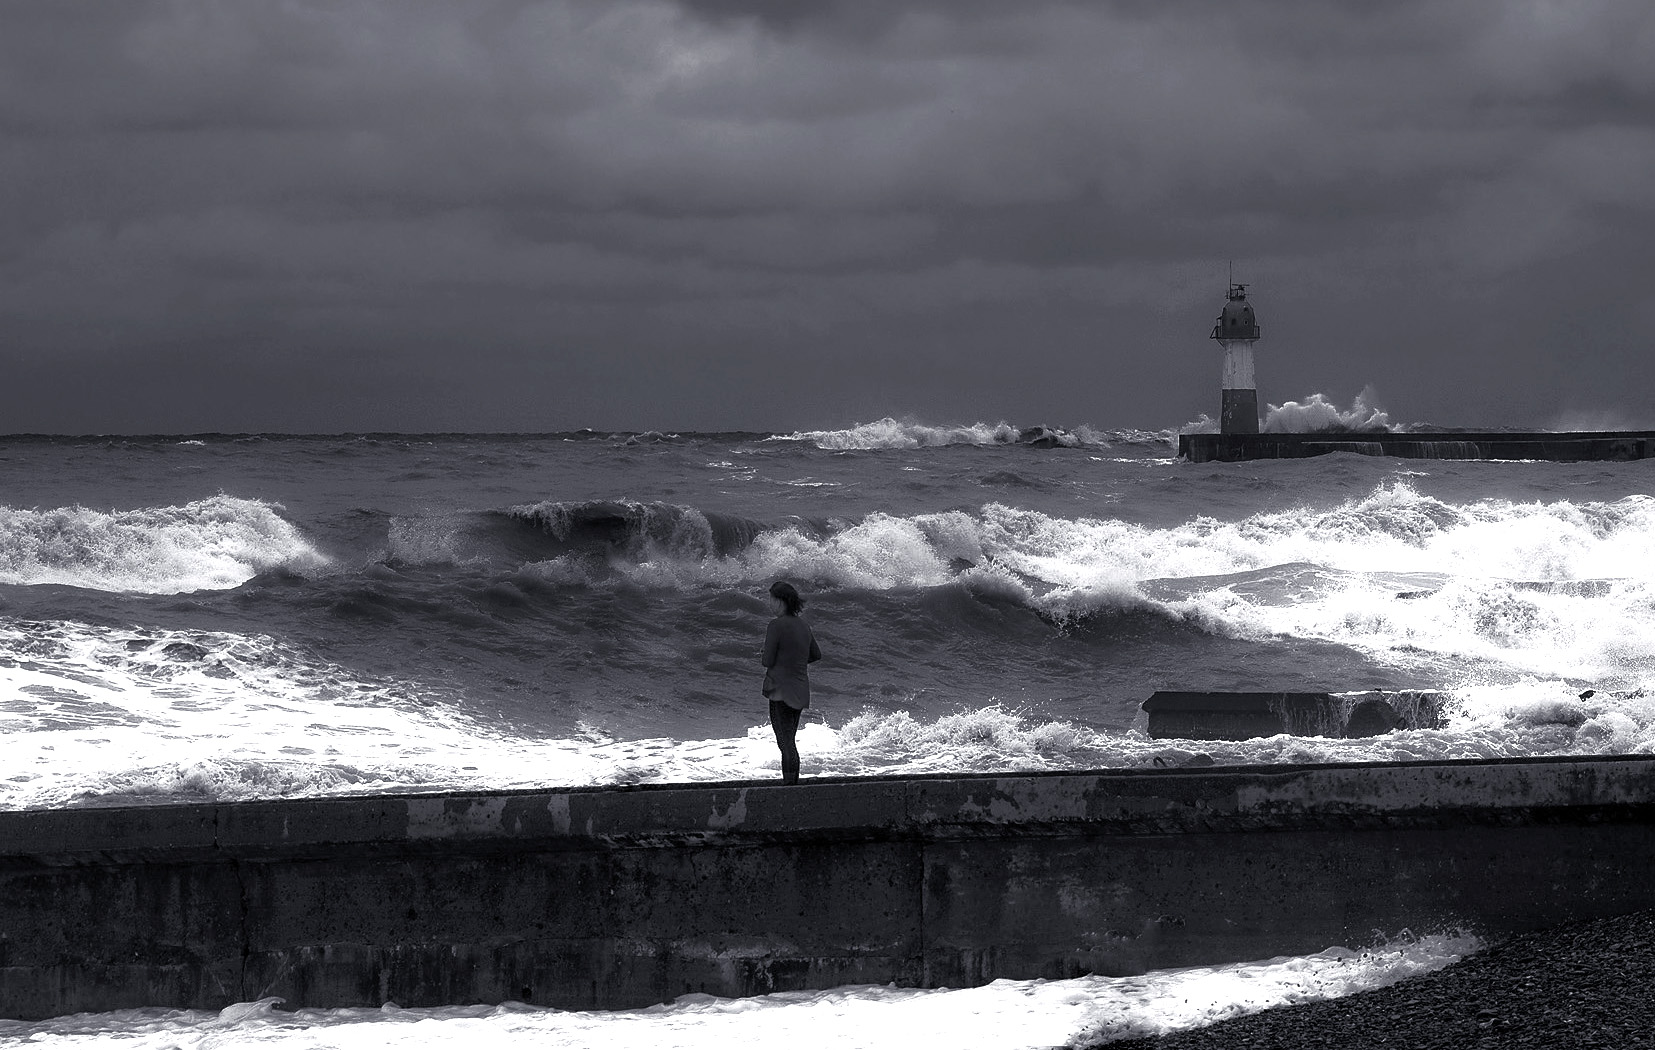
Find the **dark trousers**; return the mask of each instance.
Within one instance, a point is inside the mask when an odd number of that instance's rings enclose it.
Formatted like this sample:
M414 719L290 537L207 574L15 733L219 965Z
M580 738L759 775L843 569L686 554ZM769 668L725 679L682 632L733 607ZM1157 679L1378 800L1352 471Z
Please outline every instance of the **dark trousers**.
M800 772L800 759L795 739L802 712L781 701L771 700L769 704L770 719L781 754L783 782L787 784L798 783Z

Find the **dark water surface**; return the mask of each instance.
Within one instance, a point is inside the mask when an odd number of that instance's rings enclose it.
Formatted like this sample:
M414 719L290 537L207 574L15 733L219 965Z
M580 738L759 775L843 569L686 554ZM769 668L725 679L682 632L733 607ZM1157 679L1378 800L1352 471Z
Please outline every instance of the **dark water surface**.
M1284 738L1232 748L1233 760L1649 749L1654 715L1639 694L1655 658L1655 465L1417 462L1339 455L1296 461L1193 465L1173 459L1172 434L1080 431L1052 449L1019 444L1011 427L930 428L887 422L810 434L0 438L0 732L13 740L20 768L0 788L3 806L105 801L137 795L238 797L412 786L770 776L756 661L772 578L796 580L828 657L815 671L816 718L805 730L806 773L1133 764L1153 755L1136 705L1154 689L1446 688L1457 696L1450 728L1364 745Z

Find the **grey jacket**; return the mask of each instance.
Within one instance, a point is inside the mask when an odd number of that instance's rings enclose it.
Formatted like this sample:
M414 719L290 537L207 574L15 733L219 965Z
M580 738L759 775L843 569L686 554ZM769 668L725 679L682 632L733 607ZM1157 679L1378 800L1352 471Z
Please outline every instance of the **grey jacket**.
M795 615L782 615L774 618L768 625L762 658L763 665L768 669L764 694L772 700L785 702L790 707L800 710L809 707L810 695L808 664L821 659L821 652L807 622Z

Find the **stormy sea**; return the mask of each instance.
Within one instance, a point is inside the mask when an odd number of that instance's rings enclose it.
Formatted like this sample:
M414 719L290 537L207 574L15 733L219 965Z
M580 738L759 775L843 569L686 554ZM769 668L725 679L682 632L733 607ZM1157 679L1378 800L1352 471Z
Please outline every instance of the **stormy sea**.
M757 663L774 579L796 582L825 658L812 669L813 705L799 736L805 776L1137 767L1209 757L1220 764L1653 752L1655 737L1655 464L1415 461L1337 454L1302 460L1192 464L1176 458L1176 432L883 420L839 430L780 433L613 433L0 437L0 808L27 809L465 789L714 781L778 776ZM1011 982L958 991L859 987L727 1001L698 995L640 1012L571 1013L521 1005L287 1012L268 1000L213 1013L148 1009L0 1026L0 1039L137 1047L224 1045L225 1040L304 1046L709 1046L772 1040L838 1046L1025 1046L1165 1031L1280 1003L1342 995L1445 965L1473 946L1450 931L1381 931L1375 940L1303 957L1117 979ZM1233 743L1150 740L1139 704L1156 689L1337 691L1431 689L1447 694L1442 726L1353 740L1283 736Z

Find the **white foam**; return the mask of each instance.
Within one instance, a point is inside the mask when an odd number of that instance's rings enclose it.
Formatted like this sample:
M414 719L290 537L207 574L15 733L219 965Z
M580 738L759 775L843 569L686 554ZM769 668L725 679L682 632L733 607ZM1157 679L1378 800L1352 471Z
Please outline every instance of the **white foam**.
M338 794L427 786L509 786L556 776L574 783L603 776L603 756L586 754L578 742L542 747L496 748L491 734L456 717L440 695L395 682L364 680L266 637L218 632L167 632L0 619L0 734L8 755L8 777L0 783L0 808L60 806L90 801L230 799ZM535 759L548 763L541 769L524 768Z
M1467 685L1445 696L1444 725L1437 729L1407 730L1360 738L1295 737L1287 734L1236 741L1186 741L1150 738L1140 730L1109 732L995 705L958 711L929 721L913 717L908 711L868 708L844 721L837 729L822 725L807 726L800 747L806 776L1051 770L1180 766L1194 760L1217 765L1407 761L1559 755L1655 753L1655 695L1600 693L1582 702L1567 683L1528 680L1514 685ZM749 730L757 760L772 768L768 727Z
M468 720L440 692L393 681L362 679L267 638L210 632L151 632L0 619L0 739L7 751L9 776L0 782L0 808L345 795L408 790L477 790L641 783L684 783L775 778L780 758L767 724L727 738L615 740L594 726L571 738L546 739ZM1446 727L1349 740L1281 736L1243 741L1183 742L1151 739L1138 731L1107 732L993 704L923 720L904 710L869 707L834 726L812 721L800 728L799 743L805 776L1119 768L1184 763L1199 754L1218 764L1407 760L1555 754L1655 753L1655 697L1601 692L1582 702L1568 682L1535 680L1512 685L1465 685L1451 694Z
M6 747L8 776L0 781L0 809L41 808L70 805L331 796L407 790L473 790L773 778L779 774L779 755L767 725L734 738L612 740L593 727L575 738L518 737L505 728L471 721L444 692L405 682L364 678L267 637L219 632L170 632L0 618L0 742ZM835 734L822 724L806 724L798 735L801 753L814 763L834 747Z
M303 571L318 569L327 561L272 504L221 495L183 505L104 512L76 506L43 511L0 507L0 584L62 584L106 591L164 594L236 587L264 571L280 567Z
M1327 512L1257 515L1234 524L1195 522L1168 536L1186 555L1162 560L1168 577L1232 573L1299 562L1331 571L1323 586L1292 594L1289 601L1238 592L1220 584L1168 606L1224 632L1248 638L1275 635L1334 640L1406 666L1431 657L1444 670L1472 659L1527 674L1633 687L1649 680L1655 667L1655 499L1638 495L1609 504L1524 504L1492 500L1456 506L1424 496L1400 480ZM1397 597L1402 576L1438 581L1407 600Z
M1358 951L1337 947L1311 955L1226 965L1157 971L1134 977L1086 977L1067 980L998 981L980 988L923 990L865 985L735 999L690 994L668 1004L638 1010L570 1012L511 1004L484 1006L278 1011L273 997L219 1011L131 1010L76 1015L35 1023L0 1022L0 1038L60 1046L155 1048L226 1046L406 1048L410 1050L457 1046L671 1050L721 1050L734 1046L779 1046L841 1050L908 1050L917 1045L974 1050L1021 1050L1161 1034L1283 1005L1336 998L1440 969L1480 947L1472 937L1440 933Z
M993 424L978 423L960 426L932 426L886 417L880 420L840 430L804 431L777 436L781 439L811 442L824 449L842 450L909 449L960 444L971 445L1011 444L1017 441L1019 429L1004 422Z
M1280 405L1269 405L1261 430L1271 433L1312 433L1324 431L1388 431L1392 429L1388 414L1373 403L1375 395L1370 387L1357 395L1349 409L1341 409L1321 393L1313 393L1302 402L1289 400Z
M746 548L726 557L660 555L615 569L643 584L683 588L705 585L736 587L775 577L799 578L830 587L890 590L960 585L981 597L1016 600L1059 622L1134 611L1190 622L1216 634L1244 638L1286 636L1336 641L1402 667L1418 667L1422 659L1446 670L1468 660L1499 665L1514 673L1578 679L1621 687L1642 684L1655 668L1655 499L1640 494L1612 503L1518 503L1490 499L1456 506L1422 494L1400 477L1331 509L1261 513L1233 522L1202 518L1168 528L1140 525L1109 518L1064 518L990 502L978 511L900 516L875 512L821 539L790 528L761 533ZM1420 582L1418 598L1398 598L1408 580Z
M1107 446L1117 443L1162 443L1171 440L1170 434L1132 430L1105 432L1084 425L1071 431L1047 427L1020 428L1006 422L957 425L930 425L887 417L877 421L837 430L800 431L785 435L774 435L770 440L809 442L823 449L839 451L862 450L907 450L958 445L986 446L1025 443L1035 440L1060 447Z

